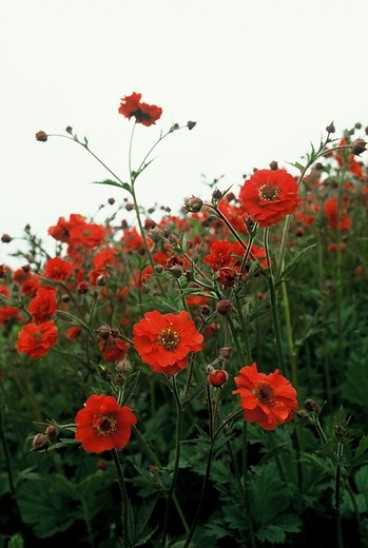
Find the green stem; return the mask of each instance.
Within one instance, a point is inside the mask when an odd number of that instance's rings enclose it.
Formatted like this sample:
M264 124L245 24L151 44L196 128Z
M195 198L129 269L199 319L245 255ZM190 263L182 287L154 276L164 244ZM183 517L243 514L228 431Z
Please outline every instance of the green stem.
M172 393L174 397L176 412L176 423L175 446L175 453L172 477L171 482L166 501L165 513L164 517L163 536L164 541L166 540L171 504L178 476L180 455L182 430L183 426L183 413L182 408L178 394L177 389L175 375L172 378Z
M121 497L122 515L122 532L123 548L131 548L132 544L131 544L129 539L128 520L128 506L129 502L127 490L125 481L117 450L113 448L112 454L118 480Z
M279 368L282 374L285 374L285 363L283 350L282 345L280 327L276 295L276 291L272 269L271 262L269 247L269 229L268 226L265 230L264 239L264 244L266 253L266 257L268 266L268 279L270 295L271 312L274 332L275 339L277 351L278 356Z

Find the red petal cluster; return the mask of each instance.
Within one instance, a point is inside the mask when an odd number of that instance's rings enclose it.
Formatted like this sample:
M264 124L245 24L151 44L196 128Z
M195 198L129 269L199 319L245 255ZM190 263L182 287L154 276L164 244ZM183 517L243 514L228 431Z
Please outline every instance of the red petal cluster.
M238 389L232 392L241 396L241 405L244 410L244 417L247 422L257 422L264 430L273 430L280 424L282 424L292 419L294 413L298 408L296 391L288 380L280 374L278 369L268 375L260 372L258 372L256 362L251 365L243 367L240 371L240 376L234 379Z
M113 396L99 395L94 394L90 396L87 400L83 409L79 410L75 418L75 422L77 426L75 436L77 440L81 441L83 447L87 452L99 453L114 449L121 450L129 441L131 434L131 426L137 423L136 417L128 406L120 407L117 401Z
M240 191L239 198L243 205L245 211L262 227L268 227L280 221L286 216L292 214L295 210L300 199L297 194L298 190L298 184L291 175L284 170L279 169L277 170L258 170L245 182Z
M162 113L162 109L155 105L150 105L141 101L142 94L137 93L133 92L130 96L126 96L121 99L121 103L118 112L127 118L135 117L137 123L140 123L146 126L150 126L154 124L160 118Z
M55 345L58 339L58 330L53 321L48 321L40 324L30 323L26 324L18 334L18 339L15 348L20 352L29 355L31 358L36 359L46 355L49 351L51 347Z
M197 352L202 349L203 335L197 331L194 323L187 312L183 311L177 314L169 313L163 314L155 310L145 314L143 319L133 326L133 344L143 361L151 366L153 370L160 373L174 374L187 366L188 356L189 352Z

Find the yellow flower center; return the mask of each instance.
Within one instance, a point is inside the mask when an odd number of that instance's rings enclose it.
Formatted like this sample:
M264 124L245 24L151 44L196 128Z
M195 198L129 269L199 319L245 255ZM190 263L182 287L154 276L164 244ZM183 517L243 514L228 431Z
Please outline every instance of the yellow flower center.
M256 385L256 386L252 391L255 396L260 403L266 405L270 405L274 403L275 399L274 395L274 391L271 385L266 382L261 382Z
M266 182L265 184L259 187L258 192L259 198L265 200L269 201L273 201L277 199L280 193L280 191L279 187L275 184L271 184L270 182Z
M173 328L169 327L162 330L158 335L157 341L159 345L164 347L166 350L170 351L174 351L176 348L178 344L180 339L179 335Z
M106 436L111 434L112 433L116 430L117 421L114 417L110 416L101 415L97 417L96 417L92 425L96 428L98 435Z

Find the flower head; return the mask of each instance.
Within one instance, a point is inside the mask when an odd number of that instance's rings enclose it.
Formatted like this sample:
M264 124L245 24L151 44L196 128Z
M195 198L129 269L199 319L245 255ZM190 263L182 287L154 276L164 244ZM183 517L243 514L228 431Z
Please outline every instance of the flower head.
M133 92L130 96L126 96L121 99L121 103L118 112L123 115L127 118L135 117L137 123L140 123L146 126L150 126L154 124L160 118L162 113L162 109L155 105L150 105L141 101L142 94L137 93Z
M141 320L133 327L133 344L143 361L151 366L153 370L160 373L175 374L186 366L189 352L198 352L201 348L203 340L203 335L197 331L194 322L190 318L189 314L185 311L175 314L171 313L163 314L155 310L156 311L147 312Z
M247 422L257 422L264 430L271 430L275 429L277 425L284 423L292 419L294 413L298 408L296 391L288 380L280 374L278 369L268 375L260 372L258 372L256 362L249 366L244 366L240 371L240 376L234 379L238 389L231 393L241 395L241 405L244 410L244 417Z
M58 329L52 320L38 324L34 323L29 323L25 325L18 335L18 339L15 347L20 352L29 355L31 358L35 359L46 355L51 347L55 345L58 339Z
M246 181L240 191L239 198L243 205L245 211L262 227L268 227L278 222L295 211L297 205L300 200L297 194L298 188L297 183L291 175L281 168L276 170L258 170Z
M120 407L116 399L112 396L100 395L94 394L88 398L83 409L79 410L75 418L75 422L77 426L75 436L77 440L81 441L83 447L87 452L99 453L110 450L115 449L121 450L129 441L131 434L131 426L137 422L136 417L128 406Z

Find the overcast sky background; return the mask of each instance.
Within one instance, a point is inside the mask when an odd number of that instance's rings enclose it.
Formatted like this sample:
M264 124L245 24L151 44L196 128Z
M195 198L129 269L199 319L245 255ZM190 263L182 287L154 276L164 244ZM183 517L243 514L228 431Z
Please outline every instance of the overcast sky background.
M110 196L121 202L126 195L115 188L90 184L109 176L102 167L78 145L65 139L51 139L46 143L35 142L34 133L41 129L49 133L63 133L66 126L71 125L80 137L87 136L92 150L122 178L127 178L128 143L133 122L118 114L120 98L135 91L143 94L143 101L163 107L163 117L154 127L136 127L133 154L136 166L155 139L174 122L184 124L190 119L199 123L193 130L176 132L160 145L155 154L156 159L139 181L137 189L139 201L147 208L155 203L170 206L175 214L186 196L195 194L207 199L211 192L203 183L202 173L210 180L224 175L219 188L240 187L243 174L251 173L254 167L265 168L275 159L282 168L297 160L309 150L310 142L318 144L327 124L333 120L339 132L359 121L367 125L368 0L136 0L13 0L3 4L0 11L1 159L0 233L20 238L26 224L47 240L47 228L73 213L91 216ZM0 244L0 263L11 264L6 255L22 245L19 239L8 245Z

